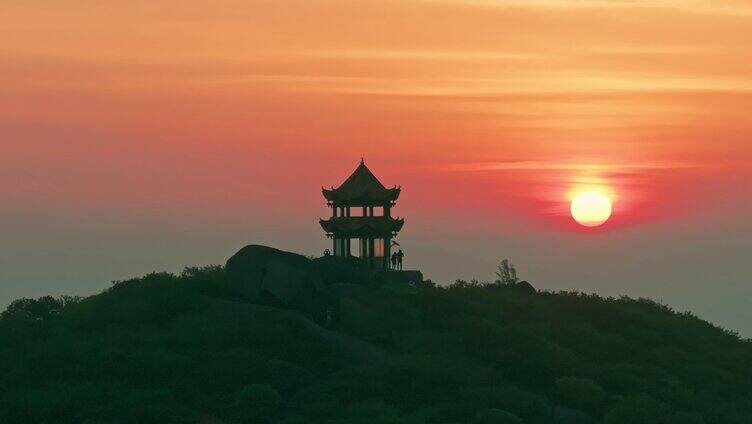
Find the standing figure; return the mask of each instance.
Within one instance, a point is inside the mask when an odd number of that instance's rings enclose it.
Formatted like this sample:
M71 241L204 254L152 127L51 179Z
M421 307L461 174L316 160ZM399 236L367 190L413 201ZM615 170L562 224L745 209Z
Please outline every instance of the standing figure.
M397 258L397 266L399 270L402 270L402 267L404 254L402 250L403 249L399 249L397 253L396 252Z
M390 258L391 262L391 269L397 269L397 263L398 257L396 252L393 252Z

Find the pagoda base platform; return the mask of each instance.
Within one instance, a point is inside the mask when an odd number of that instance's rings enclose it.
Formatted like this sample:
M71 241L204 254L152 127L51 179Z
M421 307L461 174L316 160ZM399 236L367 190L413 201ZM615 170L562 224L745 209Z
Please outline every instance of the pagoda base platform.
M418 285L423 282L423 275L421 271L415 270L381 270L382 275L391 282L397 283L401 283L407 285Z

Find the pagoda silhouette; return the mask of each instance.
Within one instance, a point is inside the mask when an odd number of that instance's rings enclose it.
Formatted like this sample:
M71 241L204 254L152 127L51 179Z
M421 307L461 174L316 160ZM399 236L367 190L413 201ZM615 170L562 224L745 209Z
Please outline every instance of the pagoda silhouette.
M392 240L402 228L405 220L391 216L391 210L400 194L401 187L387 188L378 180L362 160L353 173L337 188L326 189L321 187L328 206L332 208L332 215L328 220L320 219L320 224L327 236L333 240L333 255L343 257L353 256L361 258L370 268L389 269ZM356 245L353 240L357 241L357 251L352 250Z

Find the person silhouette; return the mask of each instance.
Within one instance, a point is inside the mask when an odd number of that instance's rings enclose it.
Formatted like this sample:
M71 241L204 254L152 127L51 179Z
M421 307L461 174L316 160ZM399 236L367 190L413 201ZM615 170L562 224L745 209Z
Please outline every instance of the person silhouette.
M397 253L395 252L393 252L390 258L391 262L391 269L396 269L397 267Z
M397 256L397 266L399 270L402 270L402 265L403 261L404 253L400 248L396 254Z

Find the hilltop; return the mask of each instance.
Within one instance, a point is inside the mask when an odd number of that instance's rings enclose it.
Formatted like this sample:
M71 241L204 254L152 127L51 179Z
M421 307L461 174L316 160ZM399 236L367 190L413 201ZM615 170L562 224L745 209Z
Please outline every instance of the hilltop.
M693 316L646 299L608 298L571 292L541 292L522 286L459 281L445 287L426 281L411 285L359 267L357 263L335 258L312 259L259 246L248 246L222 266L186 269L182 274L156 273L116 283L100 294L85 298L18 299L0 317L0 423L604 423L715 424L752 422L752 343Z

